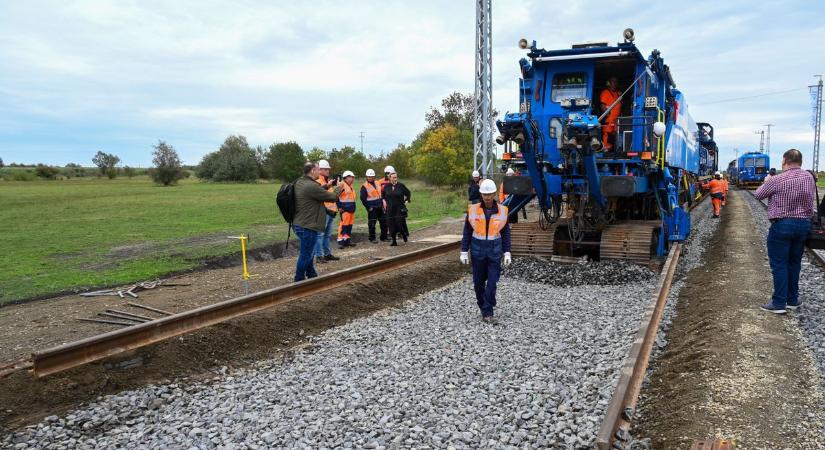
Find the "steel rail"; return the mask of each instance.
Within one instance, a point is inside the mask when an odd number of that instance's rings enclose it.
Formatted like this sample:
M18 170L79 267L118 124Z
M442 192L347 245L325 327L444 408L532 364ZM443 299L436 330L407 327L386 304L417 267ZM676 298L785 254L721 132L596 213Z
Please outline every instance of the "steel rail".
M201 307L103 334L33 353L30 361L21 361L5 368L30 368L35 377L43 377L166 340L184 334L311 295L331 291L345 285L416 262L448 253L459 249L460 241L438 245L331 273L322 276Z
M611 449L617 433L622 429L624 434L629 431L629 427L647 369L655 340L668 297L682 247L682 243L678 242L672 245L660 275L657 288L649 305L646 310L639 329L621 371L619 381L610 402L603 422L597 437L597 445L600 450L607 450Z

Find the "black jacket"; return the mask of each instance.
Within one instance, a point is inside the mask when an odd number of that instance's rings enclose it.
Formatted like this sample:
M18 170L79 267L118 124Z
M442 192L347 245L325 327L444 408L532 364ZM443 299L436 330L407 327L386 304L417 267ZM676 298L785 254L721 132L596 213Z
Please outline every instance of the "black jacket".
M469 202L473 204L481 202L481 197L480 188L479 184L474 181L471 181L468 188L468 198Z
M402 210L406 201L411 201L411 193L407 187L399 181L396 185L389 184L389 183L384 186L382 197L387 203L387 212L390 217L393 217L402 215Z

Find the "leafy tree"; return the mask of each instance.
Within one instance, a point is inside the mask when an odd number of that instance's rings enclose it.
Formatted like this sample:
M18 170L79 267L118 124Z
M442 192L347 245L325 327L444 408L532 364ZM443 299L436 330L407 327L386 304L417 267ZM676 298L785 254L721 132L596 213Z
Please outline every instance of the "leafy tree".
M431 107L430 111L424 115L428 129L434 130L441 127L446 124L450 124L457 128L466 129L472 129L475 115L475 107L474 96L471 94L463 94L459 92L453 92L441 102L442 108L441 110Z
M292 181L301 176L302 172L302 168L305 161L304 153L301 147L296 143L291 141L283 143L273 143L265 155L263 166L273 179L281 180L285 182Z
M185 177L178 154L172 146L167 144L165 141L159 140L157 145L153 146L153 167L149 172L150 177L157 183L167 186L174 185L179 180Z
M120 158L113 154L108 154L101 151L98 151L91 161L100 169L100 175L108 175L110 169L114 169L116 165L120 162ZM109 176L110 180L115 177Z
M259 177L265 179L273 179L271 172L269 168L266 164L266 158L268 151L268 149L260 145L257 145L254 150L256 160L258 167Z
M259 174L258 165L254 151L250 147L245 137L232 135L227 138L218 151L205 155L195 174L200 178L215 181L229 181L250 182L256 180Z
M416 172L428 183L438 185L461 185L466 179L467 173L472 170L473 159L473 137L472 130L461 130L450 124L446 124L424 135L418 152L414 157Z
M57 168L50 166L42 164L37 164L35 171L35 175L40 178L49 179L55 179L59 172Z
M306 153L306 157L307 161L317 162L321 159L326 159L327 157L326 152L318 147L313 147L310 151Z
M400 175L408 178L417 175L414 169L413 156L413 152L412 148L401 143L399 143L396 148L389 153L385 158L385 163L377 170L382 170L384 165L392 165Z
M83 167L76 163L68 163L64 168L63 173L67 178L76 177L81 177L85 176L85 171Z
M4 167L4 163L1 157L0 160L0 169L2 169Z
M135 169L127 165L123 167L123 174L129 178L129 179L133 178L136 174L136 173Z

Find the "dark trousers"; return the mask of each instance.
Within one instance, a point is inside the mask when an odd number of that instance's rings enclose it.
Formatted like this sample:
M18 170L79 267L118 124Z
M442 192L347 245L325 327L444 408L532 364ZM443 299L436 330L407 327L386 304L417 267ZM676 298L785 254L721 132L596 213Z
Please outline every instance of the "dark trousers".
M497 258L478 258L472 257L473 280L477 303L481 311L483 317L493 316L496 303L496 291L497 283L500 277L501 269L501 261Z
M317 277L317 273L314 267L314 252L317 242L319 233L317 231L304 228L297 225L293 225L293 230L300 240L300 250L296 265L296 273L293 281L301 281L307 278L312 278Z
M409 233L406 222L406 218L403 214L399 213L398 214L388 217L390 238L394 241L396 240L399 233L405 238L409 236Z
M376 238L376 221L380 227L380 235L381 239L386 239L387 233L383 210L381 207L372 207L368 209L368 226L369 240L373 242Z
M773 277L773 287L772 304L777 307L783 308L788 304L796 306L799 302L798 280L801 269L801 261L804 251L805 241L810 230L811 222L807 219L786 218L775 221L770 227L767 239L767 246L769 261Z

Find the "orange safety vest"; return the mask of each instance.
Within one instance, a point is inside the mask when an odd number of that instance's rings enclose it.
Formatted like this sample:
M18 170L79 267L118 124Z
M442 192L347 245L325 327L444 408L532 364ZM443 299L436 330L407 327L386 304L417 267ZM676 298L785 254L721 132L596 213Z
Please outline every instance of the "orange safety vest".
M340 190L338 203L340 203L342 210L348 212L354 212L355 210L356 195L355 192L351 186L345 182L343 182Z
M328 210L333 212L337 212L338 208L336 202L324 202L324 207ZM324 185L328 182L327 178L322 175L320 175L317 181L320 185ZM334 192L334 187L331 187L327 190L330 192Z
M600 95L600 103L607 105L606 108L613 104L620 96L620 92L614 92L607 88L602 91ZM605 124L610 125L614 125L617 121L621 111L621 101L614 106L614 107L609 113L606 117Z
M724 184L722 180L713 179L704 185L705 188L709 189L710 194L719 194L724 192L725 190Z
M500 232L506 226L508 217L508 208L502 205L498 205L498 213L490 215L489 226L485 216L481 203L470 205L468 209L468 220L473 230L473 238L483 240L493 240L501 238Z
M363 186L366 190L367 196L367 202L381 200L381 193L382 185L377 182L374 182L375 184L365 181Z
M388 179L382 178L380 180L376 180L376 182L379 187L381 194L383 194L384 187L385 185L390 183L390 181Z

